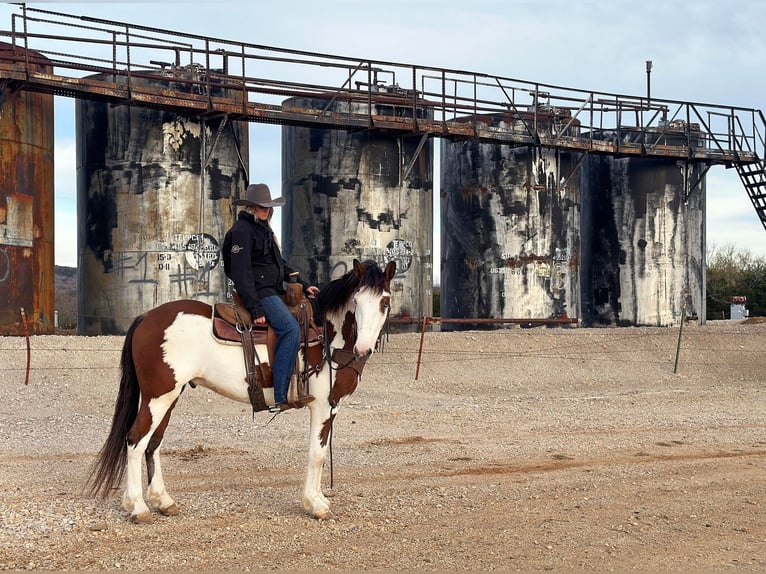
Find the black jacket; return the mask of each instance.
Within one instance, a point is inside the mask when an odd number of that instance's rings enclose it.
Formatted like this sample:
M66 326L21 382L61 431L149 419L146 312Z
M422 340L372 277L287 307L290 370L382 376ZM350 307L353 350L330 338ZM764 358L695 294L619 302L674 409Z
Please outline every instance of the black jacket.
M285 292L284 283L295 270L284 261L271 228L267 222L256 219L253 215L245 211L240 211L237 220L225 236L222 251L225 273L232 281L237 292L253 319L265 316L259 299L272 295L279 295Z

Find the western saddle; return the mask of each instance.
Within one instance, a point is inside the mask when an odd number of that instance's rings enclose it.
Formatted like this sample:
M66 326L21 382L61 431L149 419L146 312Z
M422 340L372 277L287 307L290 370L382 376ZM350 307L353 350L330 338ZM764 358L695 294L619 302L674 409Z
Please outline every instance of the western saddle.
M213 308L213 336L222 341L241 343L242 347L248 385L248 392L254 413L269 408L264 399L263 388L273 387L273 375L270 365L273 364L274 352L277 338L274 329L269 325L253 325L251 315L244 306L238 294L234 291L232 301L216 303ZM301 344L304 354L303 368L299 370L299 362L297 361L288 393L288 401L297 403L297 398L308 394L308 379L313 367L309 358L309 347L317 347L320 341L320 330L314 322L314 312L311 302L304 296L302 284L290 281L282 298L301 327ZM263 361L257 352L256 345L266 345L268 352L268 361Z

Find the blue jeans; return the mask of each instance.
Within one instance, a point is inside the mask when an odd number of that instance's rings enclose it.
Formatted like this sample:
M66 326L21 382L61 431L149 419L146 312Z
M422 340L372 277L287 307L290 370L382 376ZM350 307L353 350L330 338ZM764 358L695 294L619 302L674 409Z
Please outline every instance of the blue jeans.
M291 376L294 371L296 359L300 346L300 328L298 322L278 295L272 295L261 299L261 304L268 322L274 329L277 336L276 347L274 353L274 363L272 367L274 386L275 403L285 402L287 398L287 393Z

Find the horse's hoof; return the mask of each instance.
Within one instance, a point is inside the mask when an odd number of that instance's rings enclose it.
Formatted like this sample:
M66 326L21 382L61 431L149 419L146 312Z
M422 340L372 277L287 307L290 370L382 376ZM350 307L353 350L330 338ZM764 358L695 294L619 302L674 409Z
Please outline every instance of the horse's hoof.
M150 511L144 511L144 512L131 516L131 521L135 524L151 524L155 521Z
M179 509L175 503L165 508L160 508L159 511L163 516L177 516L179 513Z
M315 513L314 512L314 517L318 520L322 521L323 520L329 520L335 518L332 512L329 508L325 510Z

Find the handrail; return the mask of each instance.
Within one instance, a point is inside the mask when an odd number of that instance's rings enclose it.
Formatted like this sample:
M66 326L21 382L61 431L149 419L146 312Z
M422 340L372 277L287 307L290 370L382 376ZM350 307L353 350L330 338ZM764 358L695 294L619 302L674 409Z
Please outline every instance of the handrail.
M284 100L296 97L323 97L326 103L314 119L324 127L375 126L374 107L383 105L409 109L410 122L402 118L400 130L427 131L438 137L465 137L471 134L488 140L605 153L644 153L711 163L749 162L762 161L766 155L766 120L761 110L723 105L634 96L573 88L476 72L292 50L51 11L22 5L21 14L13 14L11 31L0 30L0 39L9 38L14 54L3 53L0 63L0 80L21 70L30 78L24 89L44 89L67 95L78 89L88 93L87 75L100 73L113 75L127 95L125 104L171 106L135 84L159 73L170 76L206 100L204 110L215 110L222 90L227 91L241 120L310 123L313 119L283 112ZM357 103L358 111L332 112L333 102ZM52 66L50 77L37 78L31 66ZM602 143L611 133L617 140L612 148ZM109 97L118 99L121 92L115 88ZM183 74L199 67L201 74ZM364 72L367 81L353 80ZM269 109L268 116L253 111Z

